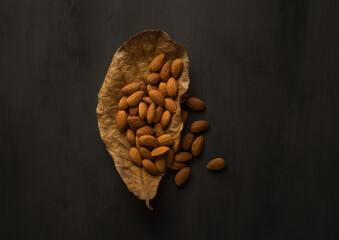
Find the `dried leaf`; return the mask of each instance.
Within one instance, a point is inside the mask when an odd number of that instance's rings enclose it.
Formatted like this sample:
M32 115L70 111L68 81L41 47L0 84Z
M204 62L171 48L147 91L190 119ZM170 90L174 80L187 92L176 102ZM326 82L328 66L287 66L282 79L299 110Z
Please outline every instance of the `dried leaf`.
M116 117L119 101L122 96L120 89L131 82L144 83L150 73L149 68L149 63L158 55L162 53L166 54L166 61L180 58L183 63L183 70L178 80L179 92L175 102L177 106L177 112L172 116L172 120L165 133L171 134L175 140L173 147L174 151L178 146L183 123L180 114L180 97L187 91L189 84L189 74L188 72L189 62L186 51L179 45L170 39L167 33L161 30L151 30L138 33L133 36L120 47L115 53L100 91L98 95L97 116L100 133L107 150L114 160L115 166L121 177L130 191L141 200L145 200L147 207L152 210L149 201L155 197L158 186L162 176L155 176L148 173L141 167L134 165L131 161L129 155L130 144L126 137L126 133L118 130L116 122Z

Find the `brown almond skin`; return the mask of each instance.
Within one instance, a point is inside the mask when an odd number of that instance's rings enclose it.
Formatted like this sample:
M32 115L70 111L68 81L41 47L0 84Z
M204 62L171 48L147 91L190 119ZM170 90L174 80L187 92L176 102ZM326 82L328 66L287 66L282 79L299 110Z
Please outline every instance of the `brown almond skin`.
M156 72L160 71L163 65L164 65L165 59L165 54L159 54L158 56L153 59L149 66L149 67L152 72Z
M171 75L171 61L167 61L163 66L160 72L160 77L163 82L166 82L168 80Z
M149 96L150 97L152 101L160 106L164 106L165 102L163 95L158 91L156 90L152 90L148 92Z
M192 144L194 140L194 134L189 132L190 133L188 133L183 137L182 142L182 149L184 149L186 151L190 149Z
M183 64L183 63L181 59L175 59L172 64L171 67L172 76L175 78L178 78L180 75L182 70Z
M143 126L141 127L136 130L136 134L137 136L150 135L154 135L155 133L155 129L150 126Z
M127 119L128 124L132 127L130 128L138 128L144 125L145 125L145 121L140 119L139 116L128 116Z
M160 122L162 115L164 111L164 108L160 106L159 105L156 109L154 118L153 122L156 123Z
M150 147L155 147L158 143L157 139L154 136L150 135L144 135L139 137L139 144L143 146Z
M204 141L204 140L203 136L200 136L196 138L193 142L191 147L191 151L193 156L198 156L201 152L203 147Z
M148 96L145 97L144 96L142 100L148 105L150 105L152 102L151 98Z
M176 106L175 102L171 99L169 98L165 98L165 107L170 113L174 114L176 111Z
M176 171L181 169L187 166L187 165L186 163L178 162L173 161L172 166L171 164L170 169L174 170Z
M181 150L182 146L182 141L180 140L176 150L175 149L174 153L177 153Z
M167 94L172 97L174 98L177 95L178 91L178 84L176 80L172 77L167 81Z
M154 85L148 84L147 87L147 92L151 91L152 90L158 90L158 87Z
M165 134L164 130L162 129L164 128L162 128L160 123L157 123L154 125L155 133L156 131L155 135L156 137L160 137L161 135Z
M120 131L121 130L126 127L127 123L128 116L126 111L124 110L119 110L117 113L116 117L116 121L117 127Z
M185 167L183 168L176 174L175 178L175 182L177 186L181 186L188 178L190 174L190 169L189 167Z
M168 125L171 119L171 113L167 110L163 113L160 123L161 123L161 127L164 128L166 128Z
M122 97L119 102L118 104L118 108L121 110L126 109L128 108L127 97L128 96L122 96Z
M166 165L166 161L164 156L159 156L161 157L157 157L155 160L155 165L159 173L163 173L165 171Z
M205 130L209 127L209 123L208 121L200 120L198 121L193 122L190 128L190 130L192 133L196 133L201 132Z
M155 105L153 102L148 108L146 118L148 124L152 124L154 120L155 114Z
M186 125L188 118L188 114L187 110L182 110L181 113L181 117L184 125L185 123Z
M136 147L132 147L129 152L130 157L133 163L135 163L135 164L140 166L142 161L141 156L138 149Z
M165 146L162 146L158 147L153 150L152 150L151 154L154 158L155 157L161 156L165 154L169 151L169 147Z
M139 90L140 90L140 84L138 83L133 83L129 84L122 88L121 91L124 95L128 96Z
M143 159L145 160L142 160L142 165L147 172L153 175L158 175L158 172L156 167L153 162L147 159Z
M129 107L129 115L132 116L137 116L138 114L138 107L136 106L134 107Z
M160 74L158 73L152 73L146 78L148 79L146 79L149 84L157 84L160 80Z
M146 96L147 92L147 85L144 83L143 82L140 86L140 90L144 92L144 96Z
M226 161L222 158L216 158L212 160L206 165L207 169L217 171L217 170L221 170L226 167Z
M140 102L138 107L138 111L140 119L144 119L146 118L147 110L148 108L146 103L144 102Z
M185 152L184 151L180 152L174 155L174 161L179 162L184 162L188 161L192 159L192 154L188 153L190 152Z
M134 146L135 144L135 133L132 131L134 130L128 129L127 130L126 136L131 145Z
M174 157L174 154L172 149L169 149L167 153L164 155L166 160L166 166L169 167L172 165Z
M186 94L181 95L180 102L180 104L184 104L187 100L189 98L189 94L185 93Z
M140 147L139 150L140 154L143 159L148 159L153 161L154 159L155 158L151 155L151 151L149 149L142 147Z
M158 91L162 94L164 98L168 97L167 89L167 85L166 82L161 82L158 87Z
M141 145L140 147L139 141L139 137L137 135L135 139L135 144L136 148L140 149Z
M173 145L174 141L174 138L169 134L165 134L157 138L159 146L169 146Z
M186 102L186 106L194 110L201 111L205 110L206 108L205 104L201 99L194 97L189 97Z
M143 91L138 91L134 93L129 96L126 101L127 101L128 105L131 107L137 106L139 104L143 97Z

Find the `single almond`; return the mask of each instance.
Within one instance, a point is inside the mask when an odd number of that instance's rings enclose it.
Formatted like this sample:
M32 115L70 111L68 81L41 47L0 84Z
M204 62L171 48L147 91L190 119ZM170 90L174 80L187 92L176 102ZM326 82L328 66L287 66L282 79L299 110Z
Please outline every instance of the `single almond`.
M147 78L147 82L150 84L157 84L160 80L160 74L158 73L151 73Z
M135 164L140 166L142 161L141 156L138 149L136 147L132 147L129 152L130 157L133 163L135 163Z
M196 138L193 142L191 147L191 151L193 156L198 156L201 152L203 147L204 141L204 140L203 136L200 136Z
M165 134L157 138L159 146L171 146L174 142L174 138L169 134Z
M154 85L148 84L147 87L147 92L151 91L152 90L158 90L158 87Z
M142 147L140 147L139 150L140 154L143 159L148 159L153 161L154 159L155 158L151 155L151 151L149 149Z
M176 80L172 77L167 81L167 94L172 97L175 97L177 95L178 91L178 84Z
M133 83L129 84L122 88L121 91L124 95L128 96L139 90L140 90L140 84L138 83Z
M160 120L161 126L162 128L166 128L168 125L171 119L171 113L167 110L165 111L164 112L161 118L161 122Z
M130 143L133 147L135 144L135 132L134 134L133 130L129 129L127 129L127 131L126 135L127 139Z
M118 105L118 107L120 110L128 108L127 97L128 96L122 96L122 97L119 102Z
M179 74L180 76L182 70L183 64L182 60L178 58L179 59L175 59L172 64L171 67L172 76L175 78L179 77Z
M143 146L149 147L153 147L153 148L157 146L158 142L156 138L154 136L150 135L141 135L143 136L139 136L139 144Z
M152 101L160 106L164 106L165 103L163 95L158 91L156 90L152 90L148 92L149 95Z
M143 97L143 93L144 95L143 91L138 91L132 94L127 98L127 102L129 106L133 107L138 105L142 99Z
M161 69L160 73L160 77L163 82L166 82L168 80L171 75L171 61L167 61L163 66Z
M186 125L186 123L188 119L188 114L187 110L182 110L181 113L181 117L184 125L185 123Z
M164 128L162 128L160 123L157 123L154 125L155 133L156 131L155 135L156 137L160 137L161 135L165 134L164 130L162 129Z
M175 153L179 152L181 150L182 146L182 141L180 140L178 145L174 152ZM174 147L173 149L174 145L172 148L174 151Z
M210 170L220 170L224 168L225 168L226 164L226 161L222 158L216 158L212 160L205 166Z
M192 159L192 154L188 153L190 152L185 152L184 151L177 153L174 156L174 161L179 162L184 162L188 161Z
M136 134L137 136L150 135L154 135L155 133L155 129L149 126L143 126L141 127L136 130Z
M147 108L148 108L146 103L144 102L140 102L138 108L139 115L140 119L145 119L147 112Z
M135 141L135 145L139 150L141 146L140 146L139 142L139 138L140 137L136 136Z
M155 105L153 102L148 108L146 118L148 124L152 124L154 120L155 114Z
M194 110L200 111L205 110L206 107L204 102L200 99L195 97L189 97L186 102L186 106Z
M181 169L187 166L187 165L186 163L178 162L173 161L172 165L170 167L171 169L176 171Z
M156 123L160 122L162 115L164 111L164 108L160 106L159 105L156 109L154 118L153 122Z
M155 160L155 165L159 173L163 173L165 171L166 165L166 160L164 156L159 156L161 157L157 157Z
M145 83L142 83L140 86L140 90L144 92L144 96L146 96L147 92L147 87Z
M128 116L127 119L128 124L132 127L137 128L142 126L145 125L145 121L140 119L139 116Z
M183 137L182 142L182 149L184 149L186 151L190 149L192 144L194 140L194 134L189 132L190 133L188 133Z
M145 98L144 96L142 100L148 105L150 105L152 102L151 98L147 96Z
M126 127L127 123L128 116L126 111L124 110L120 110L117 112L116 119L117 128L120 130Z
M137 116L138 114L138 106L134 106L136 107L129 107L129 115L132 116Z
M180 104L184 104L187 100L189 98L189 94L185 93L186 94L181 95L180 100Z
M165 154L169 151L170 148L166 146L161 146L159 147L158 147L153 150L152 149L151 155L154 157L161 156Z
M169 167L171 166L173 162L174 154L172 149L169 149L167 153L164 155L166 160L166 166Z
M190 128L190 130L192 133L196 133L201 132L208 128L209 127L209 123L208 121L200 120L198 121L193 122Z
M164 98L168 97L167 89L167 85L166 82L161 82L158 86L158 91L162 94Z
M160 54L155 58L153 59L149 66L149 67L152 72L156 72L160 71L163 65L164 65L165 59L165 54Z
M172 99L168 98L165 98L165 107L170 113L174 114L176 112L176 108L177 108L175 103Z
M189 167L185 167L183 168L176 174L175 178L175 182L177 186L179 186L183 184L188 178L190 174L190 169Z
M158 175L158 172L156 167L153 162L147 159L143 159L145 160L142 160L142 165L147 172L153 175Z

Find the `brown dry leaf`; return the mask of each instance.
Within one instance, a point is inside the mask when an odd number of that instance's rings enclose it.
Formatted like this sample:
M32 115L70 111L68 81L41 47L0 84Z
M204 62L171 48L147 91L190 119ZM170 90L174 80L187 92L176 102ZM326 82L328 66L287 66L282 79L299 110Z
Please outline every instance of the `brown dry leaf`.
M115 166L121 177L129 190L140 199L145 201L148 208L152 210L149 201L155 197L160 180L163 176L154 176L148 173L142 168L133 164L130 159L129 154L129 150L131 146L126 137L126 133L118 130L116 122L116 117L119 101L122 96L120 89L127 84L135 82L143 83L149 74L149 64L153 58L162 53L166 54L166 60L173 60L177 58L181 58L183 62L183 68L181 76L178 78L179 92L175 102L177 106L177 112L172 116L172 120L166 132L172 135L175 138L174 149L178 146L183 125L180 113L180 97L187 91L189 84L189 61L186 51L179 45L170 39L167 33L161 30L150 30L141 32L133 36L120 47L115 53L100 91L98 95L97 116L100 133L107 150L114 160Z

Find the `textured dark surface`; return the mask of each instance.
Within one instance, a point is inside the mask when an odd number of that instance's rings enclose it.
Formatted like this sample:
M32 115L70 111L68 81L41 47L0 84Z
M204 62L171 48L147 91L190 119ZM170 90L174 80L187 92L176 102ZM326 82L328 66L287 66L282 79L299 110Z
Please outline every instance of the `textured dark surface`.
M0 239L172 239L338 239L339 190L338 163L339 159L338 104L338 65L338 1L304 1L254 1L250 0L206 1L149 1L147 5L139 1L127 1L1 0L0 5L0 216ZM114 168L112 160L106 151L99 135L95 111L98 93L115 50L132 35L142 30L157 28L164 30L187 50L190 60L191 94L206 100L208 111L190 114L190 120L205 119L211 121L211 128L205 135L206 143L201 157L191 163L192 175L183 188L176 188L173 173L168 174L161 182L157 197L151 202L156 211L149 212L142 201L137 200L127 189ZM204 169L207 161L220 155L229 161L227 170L220 173L212 173Z

